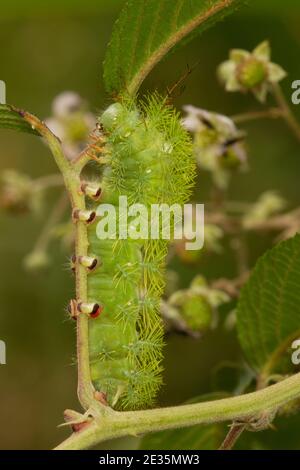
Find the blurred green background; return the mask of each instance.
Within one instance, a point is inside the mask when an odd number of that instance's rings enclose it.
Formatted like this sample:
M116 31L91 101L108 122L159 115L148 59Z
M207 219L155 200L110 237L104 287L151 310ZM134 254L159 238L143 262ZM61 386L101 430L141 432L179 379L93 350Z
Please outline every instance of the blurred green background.
M54 189L50 194L46 212L38 221L30 216L16 217L0 214L1 233L0 240L1 279L0 288L0 338L7 343L7 365L0 366L0 449L28 449L51 448L68 434L68 429L56 427L63 421L62 413L65 408L79 409L76 396L76 369L74 365L75 339L74 324L66 320L64 309L73 293L73 279L65 266L68 255L57 242L52 245L52 263L48 270L38 274L28 274L22 267L22 259L30 251L57 194ZM111 98L105 94L102 79L102 63L113 24L124 2L117 0L68 0L21 1L11 0L1 2L0 27L0 78L7 83L7 101L32 112L43 118L49 115L53 98L62 91L74 90L88 100L94 113L106 106ZM291 81L300 78L300 3L294 0L251 0L246 7L172 55L157 67L144 84L144 88L164 90L184 73L187 64L201 63L187 80L185 91L174 101L177 107L190 104L229 115L260 108L251 96L225 94L216 79L216 66L227 57L228 50L233 47L251 49L265 38L271 41L274 61L282 65L289 74L283 85L287 97L291 96ZM253 201L264 190L277 189L286 197L291 208L299 204L300 147L282 121L259 121L243 127L249 132L249 172L236 177L230 188L230 199ZM241 354L234 335L217 329L200 340L176 336L169 337L166 349L164 387L159 398L159 404L177 404L189 398L212 390L212 371L219 362L240 359ZM13 168L36 177L55 172L56 168L47 150L37 138L2 130L0 134L0 169ZM299 418L295 417L278 424L278 431L264 432L260 441L268 448L300 448ZM210 279L236 275L236 267L231 251L225 246L223 255L204 259L200 270ZM269 246L270 240L266 235L249 239L251 263ZM197 189L197 199L203 203L208 197L210 186L209 178L202 174ZM102 448L127 448L137 445L133 438L106 444ZM181 285L186 287L197 270L181 267ZM300 119L300 109L294 108Z

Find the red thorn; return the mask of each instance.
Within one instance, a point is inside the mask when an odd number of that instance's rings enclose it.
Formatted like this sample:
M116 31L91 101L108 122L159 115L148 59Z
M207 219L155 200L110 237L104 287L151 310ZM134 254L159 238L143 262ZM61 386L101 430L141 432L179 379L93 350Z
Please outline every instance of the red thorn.
M90 425L90 420L89 420L78 423L75 423L71 424L72 431L75 433L82 431L85 428Z

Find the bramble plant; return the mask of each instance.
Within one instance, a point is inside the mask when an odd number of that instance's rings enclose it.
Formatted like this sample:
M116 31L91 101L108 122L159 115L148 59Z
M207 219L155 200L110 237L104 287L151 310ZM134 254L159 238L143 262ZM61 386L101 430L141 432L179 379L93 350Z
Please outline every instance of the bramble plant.
M0 104L0 127L30 133L42 138L51 151L61 173L35 180L14 170L6 170L1 177L0 205L2 209L16 214L26 212L38 213L48 188L66 186L34 248L24 261L26 269L40 269L49 263L48 245L53 237L61 237L67 245L76 247L69 264L75 275L76 297L69 303L69 316L76 321L77 343L78 397L84 413L68 410L64 412L65 424L73 429L71 436L57 446L57 450L86 449L112 438L143 435L140 445L142 449L175 448L191 425L189 448L231 449L244 431L260 431L270 427L276 416L298 411L300 404L300 375L297 371L300 330L300 234L300 209L286 212L286 202L277 191L265 191L253 205L227 201L226 192L235 173L248 170L246 134L240 127L247 121L261 118L284 119L300 141L300 128L278 84L287 76L282 67L272 61L269 41L262 42L251 52L236 48L218 68L217 76L227 92L251 93L264 104L269 93L277 101L274 107L229 117L186 104L183 117L173 108L173 88L166 93L150 92L141 97L139 88L152 69L176 46L192 38L243 4L243 0L157 1L128 0L115 26L104 63L104 84L113 101L97 118L90 112L86 103L75 93L64 93L55 99L51 117L44 122L11 104ZM161 408L155 406L161 383L164 333L180 332L199 339L219 323L219 307L230 302L237 303L224 324L225 328L235 329L246 361L241 370L237 388L230 394L220 392L194 399L181 406ZM185 215L190 228L181 239L166 240L164 222L157 227L156 237L139 237L143 224L150 228L152 219L142 216L142 209L154 205L183 206L191 196L197 169L211 174L212 199L205 209L205 248L188 251L186 242L193 238L199 208L197 204ZM210 283L199 273L185 290L176 288L176 275L169 267L169 260L175 257L184 264L196 264L210 252L221 253L224 236L232 237L238 260L238 276L234 279L218 279ZM275 230L278 243L261 257L251 273L245 257L245 233ZM109 205L119 216L122 210L120 202L124 196L137 210L130 215L128 236L124 236L121 217L114 232L110 232L111 213L104 217ZM62 225L61 220L68 206L68 197L71 204L70 222ZM168 220L171 229L176 227L175 215ZM100 229L106 226L107 237L99 236ZM223 425L224 421L231 423L228 433Z

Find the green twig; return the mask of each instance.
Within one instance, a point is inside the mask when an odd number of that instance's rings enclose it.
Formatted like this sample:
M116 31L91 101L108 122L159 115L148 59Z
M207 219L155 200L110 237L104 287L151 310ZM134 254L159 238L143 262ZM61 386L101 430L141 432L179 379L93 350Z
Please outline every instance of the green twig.
M298 121L292 111L285 97L279 84L275 83L273 85L273 94L275 98L282 113L282 116L294 134L296 138L300 141L300 126Z
M34 129L42 136L50 149L59 168L62 174L66 188L70 197L71 203L73 209L85 210L86 208L84 195L80 192L80 169L78 169L67 159L62 150L61 143L58 138L54 135L44 123L34 116L24 111L15 109L31 126ZM80 402L84 409L89 409L95 401L94 394L94 388L92 384L90 372L89 357L88 317L84 315L79 315L77 322L77 351L78 373L78 395ZM76 242L75 251L76 257L87 255L88 249L88 241L86 225L79 220L76 224ZM76 298L87 302L87 274L85 268L76 262ZM100 402L98 405L101 408Z
M65 191L64 190L57 202L54 206L51 213L47 218L46 224L44 226L32 250L26 258L31 257L35 254L40 253L46 253L48 246L53 235L53 229L57 223L61 220L66 210L68 202L68 199Z
M283 113L282 109L278 108L268 108L270 109L259 111L253 111L235 115L231 117L232 121L234 121L235 124L239 124L255 120L268 118L271 119L277 119L281 117L283 117Z
M139 411L123 412L112 411L109 415L100 417L95 415L89 424L80 431L73 434L55 449L60 450L85 449L95 446L101 442L109 439L127 436L136 436L140 434L168 429L192 426L198 424L208 424L229 421L236 421L240 422L256 416L260 416L266 410L276 409L288 402L300 397L300 372L276 384L261 390L236 397L202 403Z
M35 191L39 191L54 187L58 187L62 186L64 182L62 176L59 174L51 174L49 175L43 176L36 179L32 181L32 184Z

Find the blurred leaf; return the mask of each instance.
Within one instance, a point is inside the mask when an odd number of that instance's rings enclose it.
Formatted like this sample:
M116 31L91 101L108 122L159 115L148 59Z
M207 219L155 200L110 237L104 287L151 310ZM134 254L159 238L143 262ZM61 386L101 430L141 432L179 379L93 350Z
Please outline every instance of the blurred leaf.
M137 91L143 81L156 64L178 43L191 39L195 33L199 33L221 19L244 1L242 0L156 0L128 0L115 25L110 43L108 47L104 67L104 79L107 91L111 93L118 93L125 90L132 95Z
M230 392L231 394L238 395L244 393L255 377L252 370L249 369L245 364L234 362L224 360L215 366L212 371L212 379L211 381L213 390L221 390Z
M35 135L39 135L39 133L35 130L26 122L18 111L14 107L7 105L0 104L0 129L3 128L15 130L28 133Z
M39 0L26 0L26 2L20 2L20 0L10 0L10 2L6 2L1 9L1 18L6 17L12 18L17 17L38 17L49 17L49 13L53 12L57 15L66 14L70 15L79 13L87 15L90 14L103 14L103 12L109 12L119 7L124 4L124 0L103 1L95 0L88 0L86 3L81 0L43 0L43 3Z
M280 366L280 372L286 372L292 369L291 356L288 351L294 339L300 337L300 235L298 234L293 238L282 242L266 253L258 262L249 280L242 290L237 311L237 321L239 340L250 365L258 372L264 375L268 375Z
M227 426L221 422L217 424L205 425L197 425L187 428L163 431L146 435L142 440L140 444L140 449L145 450L214 450L218 448L226 434ZM224 398L228 396L226 393L218 392L199 396L185 403L196 403L215 400Z

